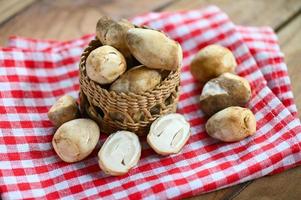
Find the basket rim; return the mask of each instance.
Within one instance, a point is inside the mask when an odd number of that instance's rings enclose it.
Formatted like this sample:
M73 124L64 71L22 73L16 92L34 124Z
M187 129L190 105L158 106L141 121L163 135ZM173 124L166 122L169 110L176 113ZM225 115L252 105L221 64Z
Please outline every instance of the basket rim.
M179 76L180 71L181 67L177 68L177 70L171 70L167 77L166 77L157 85L151 90L145 91L141 93L128 92L128 93L112 91L102 87L101 84L97 83L97 82L90 79L86 73L86 69L85 63L86 65L86 60L91 51L103 45L101 43L96 37L90 41L88 45L89 46L86 46L82 54L81 54L79 66L80 70L80 79L86 79L91 85L91 83L95 85L95 87L99 90L101 90L107 94L115 96L120 96L124 98L138 98L142 96L150 96L156 94L156 93L161 91L161 87L166 84L169 79L173 79L175 75L176 76ZM99 46L95 45L95 43L99 43L100 45ZM142 65L146 67L145 65L141 64Z

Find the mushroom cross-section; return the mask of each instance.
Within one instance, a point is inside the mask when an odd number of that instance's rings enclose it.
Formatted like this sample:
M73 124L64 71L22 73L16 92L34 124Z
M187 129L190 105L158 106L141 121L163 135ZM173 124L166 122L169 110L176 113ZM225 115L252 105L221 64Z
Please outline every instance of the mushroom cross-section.
M174 113L166 115L160 117L151 124L149 135L148 133L147 140L148 144L159 154L163 155L167 155L179 152L185 144L189 138L190 134L190 126L183 116L179 114Z
M98 154L99 164L100 168L107 174L116 176L118 175L122 175L126 173L133 167L137 164L140 158L141 152L141 146L137 135L131 132L127 131L119 131L109 136L103 145Z

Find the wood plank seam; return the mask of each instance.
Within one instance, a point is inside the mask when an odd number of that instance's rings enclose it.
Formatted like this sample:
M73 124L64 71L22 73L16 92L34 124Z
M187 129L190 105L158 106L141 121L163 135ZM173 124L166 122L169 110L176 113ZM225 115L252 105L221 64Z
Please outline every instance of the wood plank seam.
M232 193L224 198L224 200L232 200L237 196L246 188L252 183L253 183L254 180L253 180L243 183L241 187L237 190Z
M289 17L283 22L276 27L275 30L276 33L283 29L285 27L296 18L301 14L301 8L300 6L299 10L298 10Z

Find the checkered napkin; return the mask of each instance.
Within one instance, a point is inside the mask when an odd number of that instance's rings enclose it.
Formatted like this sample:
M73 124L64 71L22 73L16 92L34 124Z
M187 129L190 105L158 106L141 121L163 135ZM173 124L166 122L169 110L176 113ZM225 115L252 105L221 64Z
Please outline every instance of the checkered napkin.
M10 37L8 48L0 48L0 184L1 199L37 198L48 199L142 199L161 199L170 198L177 199L215 190L267 175L277 173L301 164L300 146L301 142L301 128L291 90L290 83L283 55L280 51L275 33L268 27L258 28L235 26L224 13L213 5L200 10L177 12L150 13L131 19L134 23L165 31L169 36L180 43L184 52L184 57L181 78L180 100L178 104L178 112L183 114L191 126L191 137L180 154L164 157L156 155L143 139L142 157L138 165L126 175L119 177L108 176L101 172L97 163L97 149L85 160L72 164L63 163L55 153L51 145L54 129L47 117L47 111L57 98L67 93L77 98L79 89L78 72L79 57L83 49L95 35L88 35L75 40L64 42L38 40L16 37ZM198 100L202 88L189 72L189 64L194 55L203 47L214 43L218 43L232 50L238 63L237 73L249 80L252 88L252 98L247 106L255 113L258 127L256 134L239 142L231 143L223 143L209 137L206 133L204 127L206 119L199 107ZM102 135L101 142L107 137Z

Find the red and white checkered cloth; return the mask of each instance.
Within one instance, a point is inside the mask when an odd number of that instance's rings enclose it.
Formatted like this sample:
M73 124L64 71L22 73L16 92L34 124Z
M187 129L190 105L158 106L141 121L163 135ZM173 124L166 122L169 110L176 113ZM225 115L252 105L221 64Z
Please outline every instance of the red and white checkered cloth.
M55 153L51 144L54 129L47 117L47 111L57 98L67 93L77 98L79 88L78 73L78 64L81 51L95 35L87 35L78 39L65 42L38 40L16 37L10 38L8 47L0 49L0 190L2 199L40 198L55 199L121 199L159 199L172 198L177 199L207 192L285 170L301 164L301 128L293 98L286 66L274 32L269 27L257 28L235 26L224 13L212 5L200 10L177 12L150 13L131 19L136 24L143 24L165 31L168 35L181 43L184 53L184 57L181 78L181 91L178 112L183 114L191 125L191 138L180 154L162 157L155 154L143 140L142 157L138 165L125 176L117 177L110 177L101 172L97 163L97 149L84 161L72 164L63 163ZM191 75L188 66L193 56L203 47L213 43L217 43L232 49L238 63L237 73L249 80L253 92L252 98L247 106L255 113L258 126L256 134L240 142L232 143L223 143L208 137L204 129L205 118L197 103L201 88ZM105 135L100 140L104 141Z

